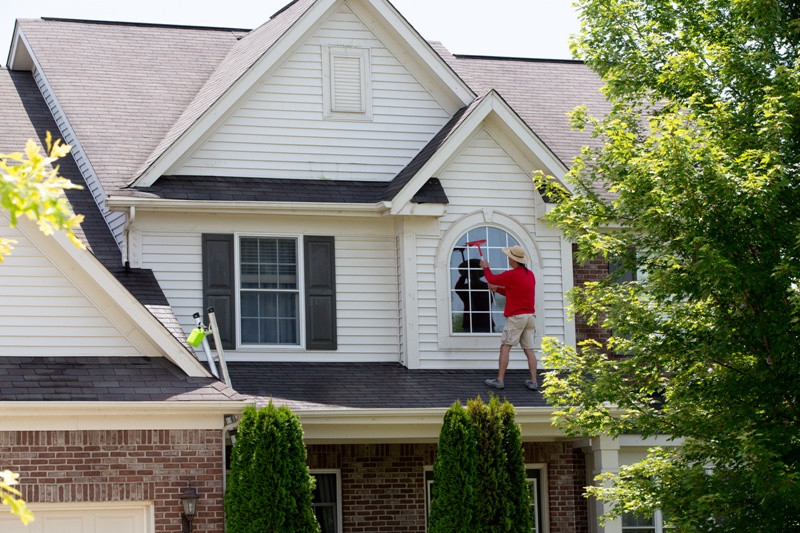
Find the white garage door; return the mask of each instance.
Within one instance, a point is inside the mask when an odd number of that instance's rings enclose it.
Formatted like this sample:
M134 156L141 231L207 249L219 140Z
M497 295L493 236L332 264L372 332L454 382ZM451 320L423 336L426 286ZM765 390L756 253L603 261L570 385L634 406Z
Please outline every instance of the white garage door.
M0 532L5 533L153 533L153 510L150 502L126 502L109 504L102 503L48 504L33 504L29 506L34 513L35 520L24 527L18 517L11 515L5 507L0 514Z

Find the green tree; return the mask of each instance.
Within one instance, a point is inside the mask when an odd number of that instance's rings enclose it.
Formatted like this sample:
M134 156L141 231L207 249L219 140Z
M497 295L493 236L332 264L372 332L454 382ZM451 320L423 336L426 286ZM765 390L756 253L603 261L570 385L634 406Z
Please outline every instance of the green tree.
M572 310L614 332L607 345L584 343L577 352L550 339L543 345L551 368L544 394L558 409L557 419L571 435L669 434L683 440L681 448L654 450L647 459L608 477L609 488L591 490L596 496L616 503L613 514L625 511L649 514L660 507L682 531L797 531L800 526L800 370L799 360L800 278L800 3L776 0L578 0L582 28L572 50L603 78L611 110L597 119L581 108L572 115L576 127L593 129L599 147L585 149L566 176L575 193L568 195L544 176L535 176L538 185L560 201L548 218L578 244L577 260L584 261L599 254L639 273L637 281L588 283L571 291Z
M314 480L308 471L302 428L296 415L285 406L275 408L271 400L267 407L260 409L250 406L244 410L231 456L231 469L225 496L227 531L234 533L317 533L321 530L312 510L312 495Z
M432 498L428 531L432 533L469 532L475 531L473 523L473 510L476 504L477 464L477 445L473 428L468 413L459 402L455 402L445 414L442 429L438 440L437 453L433 471L435 482L432 487Z
M434 474L433 497L429 526L431 532L451 532L456 531L480 533L499 532L529 533L532 526L530 520L530 494L526 479L520 429L514 419L514 407L508 402L501 403L497 397L492 397L487 405L479 398L468 400L466 411L457 401L446 413L438 443Z
M503 421L499 413L499 399L494 395L486 405L480 397L467 401L467 407L475 432L477 443L478 460L477 464L478 484L476 492L479 496L476 502L475 517L476 531L491 532L511 531L513 518L507 499L509 488L508 470L503 442Z
M62 144L59 139L52 143L51 134L47 131L46 140L47 153L43 154L40 146L32 139L27 141L24 153L0 154L0 207L9 215L11 227L15 226L19 217L24 216L38 223L40 230L48 236L57 231L63 231L75 246L84 250L85 246L73 232L83 220L83 215L75 215L63 193L65 189L82 188L59 175L59 167L52 164L69 153L71 146ZM0 262L11 253L14 241L0 236Z
M521 432L519 425L515 422L515 410L512 404L504 401L499 407L499 416L501 420L503 436L502 447L504 452L508 483L503 497L509 510L511 521L511 527L510 531L522 533L529 533L533 527L531 508L532 502L527 477L523 452Z
M25 501L20 498L21 494L15 487L18 483L19 474L12 472L8 470L0 471L0 501L4 505L10 507L11 513L17 515L24 524L27 524L35 518L32 513L27 507Z

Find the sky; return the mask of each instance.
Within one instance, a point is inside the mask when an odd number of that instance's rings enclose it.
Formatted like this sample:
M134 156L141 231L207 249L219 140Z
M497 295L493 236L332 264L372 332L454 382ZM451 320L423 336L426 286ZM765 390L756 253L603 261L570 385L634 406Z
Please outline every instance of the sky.
M579 29L577 13L571 6L572 0L389 0L426 40L441 41L450 52L457 54L558 59L571 59L567 39ZM290 0L30 0L22 2L3 0L0 9L0 61L5 66L11 42L15 19L46 17L240 28L251 29L265 22Z

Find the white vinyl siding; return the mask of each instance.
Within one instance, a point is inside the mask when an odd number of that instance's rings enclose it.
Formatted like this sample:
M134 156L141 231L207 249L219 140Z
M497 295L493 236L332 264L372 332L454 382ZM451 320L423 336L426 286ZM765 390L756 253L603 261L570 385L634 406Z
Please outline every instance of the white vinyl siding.
M304 220L290 218L267 221L250 220L248 227L238 226L237 230L252 233L257 227L262 233L276 234L275 228L280 228L280 235L298 234L335 235L338 350L307 352L296 347L248 347L226 351L227 360L316 361L399 361L399 287L397 273L397 251L390 221L369 221L364 232L365 221L335 222L329 219L322 219L318 228L303 227ZM152 227L142 230L143 268L152 268L187 335L195 323L191 314L202 311L201 233L234 233L235 222L217 220L217 227L211 225L199 231L179 230L183 222L174 216L167 225L154 220L148 226L171 227L171 231L160 231ZM186 218L186 223L196 227ZM229 227L232 231L220 231Z
M538 193L534 189L529 170L521 168L492 135L485 129L478 132L439 177L448 195L449 201L447 213L439 220L440 235L417 238L418 314L421 368L496 368L500 335L458 340L449 334L449 323L441 321L450 314L448 286L436 287L437 280L442 283L446 276L437 279L434 266L446 269L447 260L440 266L436 262L444 245L464 232L460 226L455 236L450 228L467 218L477 220L472 226L497 226L520 240L520 244L532 255L532 268L537 276L536 312L537 316L537 340L544 336L551 336L563 341L568 340L564 296L566 286L563 271L563 239L556 233L543 227L536 217L535 207ZM510 368L528 368L524 356L512 353ZM451 247L442 255L449 260ZM443 338L447 339L448 345L441 342Z
M389 181L404 167L450 118L441 106L345 4L218 128L183 164L176 174L278 178L337 179ZM372 120L324 120L323 85L323 49L338 47L368 50L371 67L372 95Z
M137 356L142 355L81 290L77 287L35 246L17 229L9 229L6 215L0 215L0 235L17 241L11 254L0 266L0 356Z

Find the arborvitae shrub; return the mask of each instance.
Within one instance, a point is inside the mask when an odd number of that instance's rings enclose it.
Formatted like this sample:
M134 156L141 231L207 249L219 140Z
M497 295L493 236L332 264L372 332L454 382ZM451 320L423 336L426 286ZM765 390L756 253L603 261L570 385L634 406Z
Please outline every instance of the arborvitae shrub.
M473 511L475 504L477 446L473 429L466 411L460 403L455 402L445 414L442 428L438 442L438 449L434 469L434 483L432 489L433 498L430 511L429 533L475 532L472 520Z
M515 411L512 404L505 402L500 406L500 415L503 427L503 447L506 459L507 483L504 498L507 504L509 513L512 518L512 526L509 531L516 533L529 533L533 526L531 518L531 500L524 461L520 428L515 421Z
M479 397L468 401L466 410L457 402L446 413L438 443L437 454L434 470L433 496L428 530L433 533L456 532L478 533L501 532L529 532L532 526L530 519L530 495L526 479L520 429L515 423L513 405L493 397L487 405Z
M251 406L245 409L237 433L237 438L231 454L231 470L225 495L227 533L319 533L320 529L312 509L312 493L314 482L308 471L302 429L297 416L286 407L277 408L270 402L268 406L259 410Z
M478 482L477 493L481 496L476 500L475 522L479 532L502 532L509 531L512 518L504 498L507 491L508 475L505 452L503 448L503 426L499 411L499 401L497 397L492 397L488 405L478 398L468 401L467 408L476 434L478 457Z

